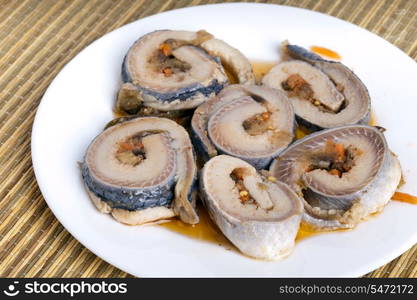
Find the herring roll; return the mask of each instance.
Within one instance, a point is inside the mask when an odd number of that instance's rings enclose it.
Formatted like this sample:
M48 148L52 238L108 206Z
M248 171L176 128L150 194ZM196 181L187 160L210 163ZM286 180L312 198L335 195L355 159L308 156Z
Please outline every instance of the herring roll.
M122 67L122 79L123 83L119 92L116 109L129 114L135 114L139 112L146 113L142 108L147 107L153 110L165 112L169 111L193 109L220 91L229 82L222 64L224 62L241 83L254 83L254 77L251 65L241 52L222 41L215 38L205 31L192 32L190 31L160 30L146 34L133 44L126 55Z
M188 134L183 127L168 119L152 117L138 118L111 126L98 135L89 146L82 164L82 175L91 199L98 209L102 212L111 213L117 221L128 224L136 225L179 216L182 221L192 224L198 223L199 219L195 209L195 194L196 166L192 147Z
M368 124L370 117L370 110L371 102L367 89L360 79L348 68L340 62L329 61L301 47L294 45L284 44L282 48L283 61L278 64L262 79L262 83L267 86L276 88L286 92L294 108L299 123L312 130L318 130L352 124Z
M252 257L269 260L277 260L290 254L294 246L294 242L298 231L302 214L302 203L298 196L285 184L269 179L257 172L255 168L241 159L225 155L219 155L209 160L201 171L200 182L200 193L210 216L228 239L243 253Z
M224 89L215 97L198 107L195 111L191 122L193 137L197 149L206 160L219 154L226 154L243 159L259 169L267 167L271 161L275 157L290 144L294 137L295 119L293 109L284 93L275 89L250 85L230 85Z
M304 200L304 208L305 212L303 221L315 228L322 229L353 228L360 221L372 214L382 210L391 198L400 183L401 177L401 169L398 159L389 149L380 128L363 125L349 125L341 127L320 131L297 141L280 154L270 166L270 174L288 185Z

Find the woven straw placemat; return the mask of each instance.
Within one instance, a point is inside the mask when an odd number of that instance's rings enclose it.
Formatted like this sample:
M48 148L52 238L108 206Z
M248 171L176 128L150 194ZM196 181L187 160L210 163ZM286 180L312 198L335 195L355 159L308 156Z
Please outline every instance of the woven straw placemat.
M130 0L123 1L99 0L58 0L5 0L0 2L0 197L0 277L126 277L131 276L105 262L85 248L66 231L53 215L43 199L36 182L31 164L30 141L31 129L36 109L47 87L63 66L89 44L106 33L137 19L171 9L224 1L204 1L192 0L174 1ZM400 48L415 60L417 59L417 0L371 0L367 1L351 0L282 0L272 1L258 1L301 7L325 13L352 22L377 34ZM417 277L417 244L411 250L367 276L373 277Z

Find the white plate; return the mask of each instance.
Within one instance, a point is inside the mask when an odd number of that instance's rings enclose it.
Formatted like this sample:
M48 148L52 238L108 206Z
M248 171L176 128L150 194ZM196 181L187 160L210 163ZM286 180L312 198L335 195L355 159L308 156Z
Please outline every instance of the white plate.
M81 161L88 145L112 117L112 108L120 80L120 71L123 58L130 45L141 35L157 29L181 29L192 30L205 29L239 49L251 59L277 60L278 56L278 44L285 39L302 46L319 45L335 50L343 56L343 62L354 70L369 89L378 123L388 129L386 136L392 150L399 155L407 183L401 190L417 195L416 116L417 91L414 87L417 76L417 66L415 62L391 44L371 33L351 24L329 16L297 8L273 5L249 4L222 4L179 9L142 19L117 29L94 42L74 58L60 73L48 88L38 109L32 133L32 154L35 173L41 190L49 206L58 219L73 236L94 253L122 270L137 276L202 276L206 277L229 276L360 276L390 261L411 247L417 240L417 206L393 202L388 205L381 215L359 225L355 230L314 236L299 242L291 256L280 262L267 262L254 260L216 245L192 239L156 226L125 226L98 212L88 198L83 186L77 162Z

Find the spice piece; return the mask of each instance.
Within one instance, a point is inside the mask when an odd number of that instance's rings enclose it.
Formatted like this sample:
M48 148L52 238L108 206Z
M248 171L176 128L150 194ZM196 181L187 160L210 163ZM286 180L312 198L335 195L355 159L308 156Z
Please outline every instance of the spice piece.
M264 121L269 119L270 117L270 113L269 112L265 112L261 114L261 116Z
M169 67L165 68L163 70L164 75L167 77L171 76L173 73L171 68Z
M273 124L271 117L272 113L268 111L262 113L260 113L253 116L245 120L242 125L245 130L248 134L253 136L255 135L259 135L264 133L268 130L272 130L274 129Z
M338 176L341 178L343 174L350 171L355 165L355 157L356 157L362 154L362 151L352 146L346 146L340 143L336 143L332 140L328 140L325 147L324 151L317 153L313 155L313 163L306 168L306 172L309 172L318 169L324 170L329 172L329 174Z
M335 169L332 169L328 171L329 174L334 175L341 177L341 172L339 170Z
M159 48L164 55L167 56L171 55L172 51L172 50L171 46L167 43L162 43Z
M243 181L243 177L244 177L246 172L248 172L243 168L238 168L233 170L233 171L230 175L232 179L235 183L236 188L238 189L240 202L245 204L247 202L251 199L249 192L244 185Z
M295 97L294 96L311 101L313 101L314 92L313 91L309 83L303 79L300 75L296 74L293 74L288 77L286 81L282 82L282 88L290 93L287 94L291 97Z
M346 158L345 151L343 144L337 144L337 142L334 146L334 147L336 154L336 162L344 162Z
M277 178L273 176L269 176L267 179L272 182L276 182L277 180Z
M145 151L144 150L144 146L139 138L134 137L119 143L115 156L118 161L124 164L135 166L142 162L146 157Z
M240 199L241 203L245 203L249 201L250 199L250 198L249 194L241 196L240 195Z
M119 149L117 151L118 153L122 152L129 151L133 150L135 147L132 143L126 142L122 142L120 143L119 144Z
M249 194L248 191L244 190L241 190L243 191L239 191L241 192L239 193L241 197L247 196Z

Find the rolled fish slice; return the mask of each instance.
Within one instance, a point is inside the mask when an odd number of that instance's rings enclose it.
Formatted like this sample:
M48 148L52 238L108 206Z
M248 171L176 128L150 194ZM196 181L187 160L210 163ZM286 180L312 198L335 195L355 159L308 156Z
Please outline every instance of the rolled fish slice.
M315 54L295 45L283 44L282 49L282 61L270 70L261 81L264 85L285 91L294 107L298 122L312 130L318 130L352 124L368 124L370 117L370 110L371 102L367 89L360 79L348 68L340 62L326 60Z
M199 219L194 207L196 194L194 189L196 177L196 165L191 143L188 134L185 129L169 119L152 117L138 118L111 126L95 138L88 148L82 166L82 175L91 199L98 209L105 213L111 213L116 220L123 223L134 225L146 223L178 216L185 222L192 224L198 223Z
M215 97L198 107L195 111L191 123L194 141L197 149L205 160L222 153L238 157L252 164L259 169L268 166L273 157L275 157L293 140L295 120L292 106L283 92L271 88L248 85L230 85L224 89Z
M392 197L401 179L401 169L398 159L389 149L385 139L379 128L363 125L348 125L315 133L295 142L278 156L270 166L270 173L278 179L289 185L299 196L303 198L305 211L303 220L314 228L321 229L352 228L372 214L381 211Z
M193 32L189 31L159 30L147 34L140 38L129 50L124 60L122 68L122 76L123 84L119 92L116 110L130 114L143 113L153 113L158 114L175 110L185 110L194 108L220 91L229 82L222 64L224 62L241 83L254 83L254 77L251 65L241 52L204 31ZM143 107L148 107L150 112L146 111Z
M207 162L201 172L200 181L200 193L210 216L228 239L243 253L252 257L269 260L275 260L285 257L292 251L302 215L302 202L292 190L285 184L269 180L257 172L255 168L246 162L237 158L225 155L218 155Z

